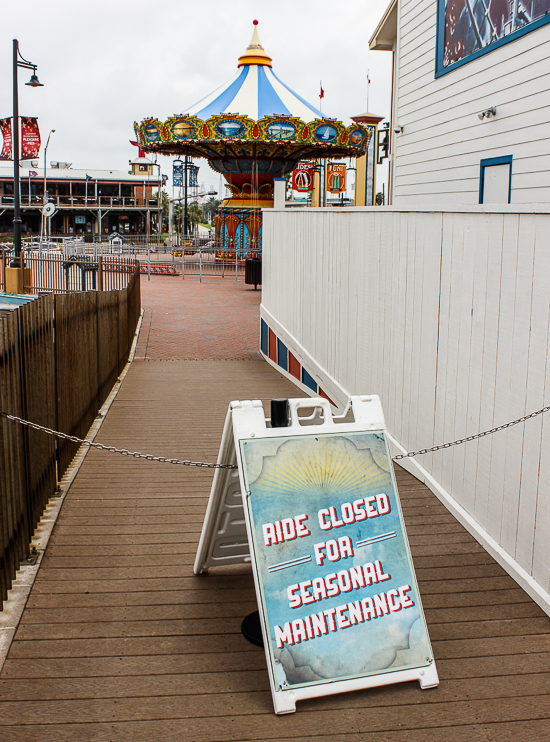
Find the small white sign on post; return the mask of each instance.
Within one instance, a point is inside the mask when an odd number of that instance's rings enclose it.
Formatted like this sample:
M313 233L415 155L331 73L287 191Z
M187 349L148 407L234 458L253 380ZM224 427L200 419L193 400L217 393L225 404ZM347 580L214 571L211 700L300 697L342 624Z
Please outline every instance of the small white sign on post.
M216 469L195 564L196 575L215 565L251 562L253 571L274 706L277 714L294 712L298 700L418 679L422 688L436 687L439 682L408 545L391 458L385 436L385 423L378 396L353 396L343 416L333 418L328 400L316 398L290 400L290 427L268 428L261 401L231 402L226 420L218 463L239 465L237 470Z

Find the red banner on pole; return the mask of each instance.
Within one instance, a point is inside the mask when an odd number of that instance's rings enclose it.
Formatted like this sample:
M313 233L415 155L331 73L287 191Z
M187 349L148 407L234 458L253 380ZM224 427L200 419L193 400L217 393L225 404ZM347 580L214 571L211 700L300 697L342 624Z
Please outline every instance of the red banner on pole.
M292 189L296 191L303 192L312 190L313 186L313 178L314 166L313 162L304 161L298 163L294 169L292 179Z
M39 154L41 141L37 118L21 116L21 160L32 159L38 157Z
M346 191L346 165L337 163L328 163L327 180L327 190L332 193L341 193Z
M0 119L0 128L3 138L3 147L0 156L0 160L12 160L13 156L12 151L12 136L11 117L9 118Z

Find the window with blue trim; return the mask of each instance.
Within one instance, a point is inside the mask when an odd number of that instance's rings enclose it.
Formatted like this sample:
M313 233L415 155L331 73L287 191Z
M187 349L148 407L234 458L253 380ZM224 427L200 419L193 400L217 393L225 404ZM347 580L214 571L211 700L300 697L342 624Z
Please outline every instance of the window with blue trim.
M512 163L513 157L510 155L501 157L481 159L480 164L479 204L494 204L511 203Z
M527 0L521 3L511 3L507 0L438 0L436 50L436 78L462 65L550 22L550 0Z

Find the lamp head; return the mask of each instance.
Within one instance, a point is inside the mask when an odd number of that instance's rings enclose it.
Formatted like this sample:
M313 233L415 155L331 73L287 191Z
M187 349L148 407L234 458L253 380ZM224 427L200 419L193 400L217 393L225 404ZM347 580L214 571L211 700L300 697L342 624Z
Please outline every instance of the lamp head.
M35 72L34 72L31 77L30 81L26 83L24 84L32 87L36 87L43 86L43 84L39 82L38 78Z

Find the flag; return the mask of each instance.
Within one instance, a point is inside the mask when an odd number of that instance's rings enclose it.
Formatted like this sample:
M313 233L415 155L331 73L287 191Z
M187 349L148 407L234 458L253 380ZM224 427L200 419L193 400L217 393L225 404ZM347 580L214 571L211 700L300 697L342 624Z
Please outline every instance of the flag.
M194 188L198 187L198 182L197 178L198 176L199 166L192 165L188 165L187 167L189 174L189 182L188 184L190 188Z
M3 147L0 156L0 160L12 160L12 136L11 117L9 118L0 119L0 131L3 136Z
M346 191L346 164L334 163L328 163L327 172L327 190L332 193L341 193Z
M310 161L302 161L297 164L293 172L292 185L293 190L300 192L306 192L312 190L313 184L314 163Z
M90 176L86 173L85 179L86 181L87 182L92 180L92 177Z
M139 150L138 155L139 157L143 157L145 156L145 152L144 151L141 147L139 143L137 141L129 140L131 145L138 147Z
M41 141L37 118L31 117L21 116L21 160L33 159L38 157Z
M183 187L183 163L179 162L179 163L174 162L173 167L173 187Z
M324 98L324 91L322 87L322 83L320 80L320 92L319 97L320 99Z
M29 178L32 178L37 177L38 174L37 171L31 170L29 170Z
M168 176L164 174L162 174L162 184L163 188L165 186L167 181L168 181Z

